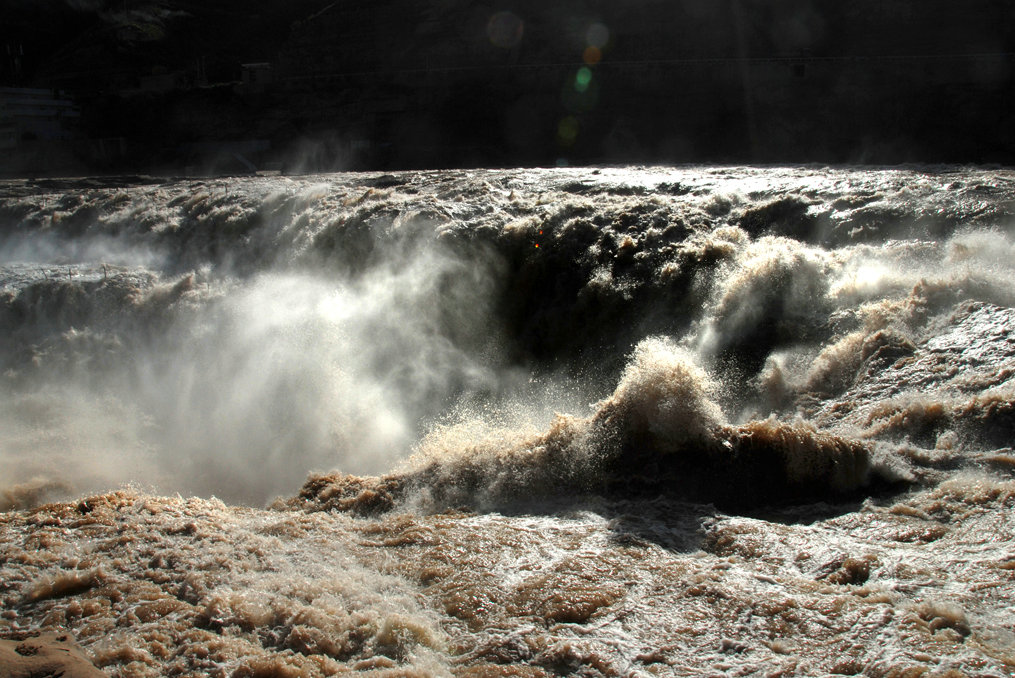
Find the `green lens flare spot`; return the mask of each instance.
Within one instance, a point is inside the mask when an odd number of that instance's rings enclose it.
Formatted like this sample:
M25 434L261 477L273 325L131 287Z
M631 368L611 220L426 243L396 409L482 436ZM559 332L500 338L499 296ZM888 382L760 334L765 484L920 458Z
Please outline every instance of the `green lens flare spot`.
M592 71L587 67L581 67L576 74L574 86L576 91L581 92L587 91L592 79Z

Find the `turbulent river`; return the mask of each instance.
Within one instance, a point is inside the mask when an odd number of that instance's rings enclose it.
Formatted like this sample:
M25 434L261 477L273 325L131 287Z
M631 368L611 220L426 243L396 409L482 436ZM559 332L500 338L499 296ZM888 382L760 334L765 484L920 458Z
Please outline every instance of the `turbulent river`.
M0 661L72 653L112 676L312 676L368 672L380 676L1010 676L1015 661L1015 172L988 168L630 167L155 180L150 178L1 181L0 201Z

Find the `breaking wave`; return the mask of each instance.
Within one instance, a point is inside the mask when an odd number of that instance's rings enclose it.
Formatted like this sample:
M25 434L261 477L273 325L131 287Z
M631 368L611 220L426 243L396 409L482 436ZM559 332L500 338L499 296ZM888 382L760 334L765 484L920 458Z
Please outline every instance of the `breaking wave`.
M276 505L307 510L347 510L370 514L406 505L431 511L463 506L486 508L542 499L549 502L586 492L618 497L657 496L713 503L723 508L746 509L789 502L832 501L857 496L871 481L871 455L866 444L819 431L804 421L778 422L774 417L737 426L727 424L717 403L709 396L716 386L687 352L664 340L652 338L639 344L614 393L599 404L587 419L558 414L546 432L529 436L493 432L480 441L463 435L460 425L436 431L424 441L404 473L369 479L337 473L310 477L297 497Z

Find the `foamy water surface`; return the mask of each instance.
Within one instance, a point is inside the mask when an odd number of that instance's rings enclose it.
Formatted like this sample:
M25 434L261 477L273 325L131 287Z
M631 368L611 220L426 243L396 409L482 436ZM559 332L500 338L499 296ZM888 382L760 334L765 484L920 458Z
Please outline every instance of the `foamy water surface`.
M363 671L389 675L731 675L1006 676L1015 671L1013 377L1015 175L1005 170L938 167L884 169L655 167L343 174L300 177L14 181L0 182L0 626L4 639L46 630L70 634L94 663L111 675L310 676Z

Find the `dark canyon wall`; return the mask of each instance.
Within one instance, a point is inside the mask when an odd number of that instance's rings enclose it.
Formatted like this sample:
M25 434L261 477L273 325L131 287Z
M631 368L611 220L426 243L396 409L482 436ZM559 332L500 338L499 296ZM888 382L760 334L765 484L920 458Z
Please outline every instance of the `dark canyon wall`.
M107 171L237 171L631 162L1012 162L1015 134L1004 122L1012 116L1015 8L1002 1L897 3L875 0L847 3L674 0L536 2L515 0L494 3L320 0L280 3L95 0L11 1L0 13L4 54L0 83L10 88L42 88L75 105L77 114L64 121L63 163ZM18 170L12 161L44 143L10 106L0 106L0 131L7 131L7 173ZM46 171L46 155L37 155L23 170Z

